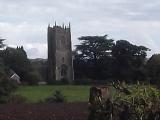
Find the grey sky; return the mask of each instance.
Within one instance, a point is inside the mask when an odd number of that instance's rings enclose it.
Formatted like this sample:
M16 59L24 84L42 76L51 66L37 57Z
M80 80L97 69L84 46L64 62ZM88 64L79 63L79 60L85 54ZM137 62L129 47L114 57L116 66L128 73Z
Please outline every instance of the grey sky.
M38 57L47 58L47 29L48 23L54 24L55 19L60 26L63 22L67 25L69 21L71 22L72 36L72 42L73 46L78 43L77 38L83 35L101 35L108 34L112 38L116 40L123 39L129 40L131 43L148 47L153 50L148 54L150 55L154 53L160 53L160 33L159 35L160 27L160 0L98 0L0 0L0 37L8 39L5 41L10 46L18 46L23 45L28 54L29 58L36 58Z

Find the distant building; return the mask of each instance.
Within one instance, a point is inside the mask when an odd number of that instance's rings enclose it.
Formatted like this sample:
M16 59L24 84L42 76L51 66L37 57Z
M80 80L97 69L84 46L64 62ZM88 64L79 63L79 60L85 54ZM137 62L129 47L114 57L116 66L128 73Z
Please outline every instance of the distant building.
M20 77L15 73L10 77L11 79L12 80L13 80L19 84L22 83L20 81Z
M52 27L48 26L48 81L51 82L64 80L68 82L68 83L72 83L73 79L73 68L72 57L71 40L71 32L70 25L70 23L68 27L64 26L57 26L55 22L55 26Z

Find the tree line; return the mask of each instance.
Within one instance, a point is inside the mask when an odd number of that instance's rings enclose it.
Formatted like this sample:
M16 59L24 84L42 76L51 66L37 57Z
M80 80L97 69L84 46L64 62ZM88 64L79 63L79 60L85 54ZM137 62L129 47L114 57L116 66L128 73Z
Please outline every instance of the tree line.
M32 66L32 62L28 59L27 55L23 47L24 46L22 46L15 48L8 47L3 43L5 39L0 39L0 71L0 81L4 79L9 78L15 73L21 78L21 83L28 84L37 84L40 79L41 81L41 77L39 72Z
M80 44L76 45L73 53L73 57L74 75L76 83L89 83L97 81L100 83L102 82L123 81L130 83L134 83L138 81L147 82L157 84L160 80L160 54L155 54L148 58L147 57L147 51L150 51L150 49L144 46L138 46L133 44L126 40L120 40L114 41L116 40L111 39L106 35L102 36L83 36L79 38ZM7 76L11 76L11 71L13 71L19 75L22 83L31 84L36 84L40 81L47 81L47 60L42 59L38 59L32 60L28 58L23 46L15 48L12 48L5 46L4 41L6 39L0 39L0 80Z
M92 82L96 81L100 82L102 81L106 82L119 81L124 81L128 83L134 83L138 81L154 83L159 83L160 79L160 54L154 54L151 58L147 58L147 52L151 50L150 49L144 46L138 46L133 44L126 40L119 40L115 41L111 39L106 35L102 36L83 36L79 38L80 42L80 44L75 46L77 47L76 48L73 53L74 55L74 64L75 80L88 80Z

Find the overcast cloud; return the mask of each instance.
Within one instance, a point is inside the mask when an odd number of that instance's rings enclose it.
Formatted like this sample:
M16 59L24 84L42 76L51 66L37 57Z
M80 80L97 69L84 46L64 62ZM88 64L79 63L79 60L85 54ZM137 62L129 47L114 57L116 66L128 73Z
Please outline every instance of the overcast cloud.
M98 0L0 0L0 37L7 39L6 44L13 47L23 45L27 53L29 58L47 58L47 29L48 23L54 24L55 19L60 26L64 23L67 25L69 21L71 22L72 36L72 42L73 46L79 43L77 38L83 35L101 35L108 34L112 38L116 40L123 39L129 40L132 44L143 45L151 49L152 51L148 53L150 57L150 55L154 53L160 53L160 33L159 35L160 27L160 0Z

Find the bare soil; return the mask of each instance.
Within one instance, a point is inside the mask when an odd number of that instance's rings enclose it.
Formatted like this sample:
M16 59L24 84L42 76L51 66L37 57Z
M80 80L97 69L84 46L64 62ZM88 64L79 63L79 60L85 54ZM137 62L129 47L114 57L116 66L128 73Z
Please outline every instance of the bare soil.
M0 120L87 120L88 114L88 104L86 103L56 103L52 104L8 104L0 105Z

